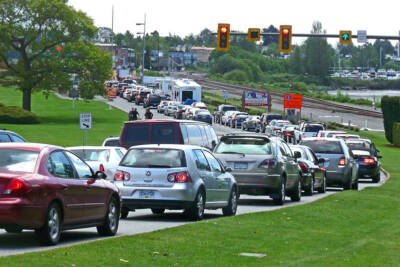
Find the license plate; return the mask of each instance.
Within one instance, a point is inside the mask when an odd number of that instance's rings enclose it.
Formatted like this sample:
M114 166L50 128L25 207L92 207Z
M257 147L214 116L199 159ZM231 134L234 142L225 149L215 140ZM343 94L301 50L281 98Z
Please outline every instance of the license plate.
M154 197L154 191L139 191L139 198L144 199L153 199Z
M236 162L234 164L234 169L247 169L248 167L248 163Z
M201 119L206 119L207 117L202 116Z

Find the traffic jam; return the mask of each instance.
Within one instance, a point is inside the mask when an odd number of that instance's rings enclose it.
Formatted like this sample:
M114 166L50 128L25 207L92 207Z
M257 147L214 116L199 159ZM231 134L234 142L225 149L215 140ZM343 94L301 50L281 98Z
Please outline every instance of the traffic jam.
M264 196L276 205L283 205L289 199L295 202L301 201L302 197L325 193L328 186L348 190L358 190L360 178L365 182L378 183L380 179L379 151L371 140L344 131L327 130L324 123L301 121L295 124L280 113L267 112L257 115L239 111L235 105L220 104L212 114L205 103L201 102L201 88L193 81L185 79L164 79L158 88L149 88L138 84L133 80L105 82L112 96L132 102L133 107L144 107L147 112L165 116L164 119L142 119L134 117L123 124L120 136L106 137L103 143L96 146L78 146L65 148L48 144L30 143L17 133L0 129L0 227L9 233L20 233L25 229L34 230L41 245L54 245L59 242L62 231L71 229L96 227L100 236L114 236L118 230L119 220L133 216L136 209L149 209L154 214L161 215L167 210L182 210L182 216L193 221L202 220L207 209L220 209L224 216L235 216L242 195ZM225 134L217 134L215 126L225 129ZM169 91L163 90L164 84Z

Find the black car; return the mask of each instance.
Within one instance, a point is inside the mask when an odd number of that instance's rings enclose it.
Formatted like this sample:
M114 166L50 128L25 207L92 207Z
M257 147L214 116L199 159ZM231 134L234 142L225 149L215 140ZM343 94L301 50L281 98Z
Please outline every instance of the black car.
M0 129L0 143L9 142L27 142L26 140L19 135L11 131L6 130L4 129Z
M158 95L153 94L149 94L146 99L144 103L144 107L146 108L149 107L153 107L157 108L161 101L161 97Z
M223 104L223 105L218 106L218 108L214 113L214 122L219 123L221 123L221 119L224 114L228 111L235 111L238 109L235 106Z

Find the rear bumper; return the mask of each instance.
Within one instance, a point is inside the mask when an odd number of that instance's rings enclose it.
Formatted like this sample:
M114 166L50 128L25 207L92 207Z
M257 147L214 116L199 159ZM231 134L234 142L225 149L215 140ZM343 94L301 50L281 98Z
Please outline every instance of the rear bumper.
M301 181L302 189L306 189L309 185L310 186L311 181L312 177L312 174L310 173L306 173L302 172L301 179Z
M168 200L160 200L140 199L123 199L122 204L122 208L126 208L131 210L134 209L154 208L155 209L185 209L189 208L193 205L193 201Z
M335 170L326 170L326 177L327 185L342 185L349 181L351 173L348 172L346 168L338 168Z
M275 193L279 190L281 183L281 174L268 174L240 173L236 173L232 172L237 182L239 193L243 194L256 195L263 195L271 193Z
M378 166L375 166L371 167L367 166L359 165L358 173L358 177L361 178L368 178L373 177L377 175L378 175L380 170Z
M35 229L41 227L43 223L44 214L46 212L44 207L35 206L31 205L22 199L16 198L0 198L0 228L2 228L13 225L14 226L19 226L23 228L31 229Z

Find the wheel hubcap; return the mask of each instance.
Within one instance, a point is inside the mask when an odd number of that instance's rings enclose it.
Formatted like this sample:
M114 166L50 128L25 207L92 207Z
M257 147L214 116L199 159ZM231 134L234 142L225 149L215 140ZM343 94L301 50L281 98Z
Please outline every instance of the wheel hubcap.
M59 231L59 227L60 221L57 209L56 208L52 208L50 211L49 215L48 224L50 236L52 240L56 240L58 237Z
M204 211L203 198L202 194L199 194L197 205L199 218L200 217L202 216Z
M281 189L281 198L283 202L285 199L285 185L283 181Z
M112 201L109 206L109 214L108 212L109 225L110 229L114 230L117 224L117 211L115 203Z
M234 190L232 193L232 197L231 201L232 205L232 211L234 214L237 208L237 198L236 193Z

